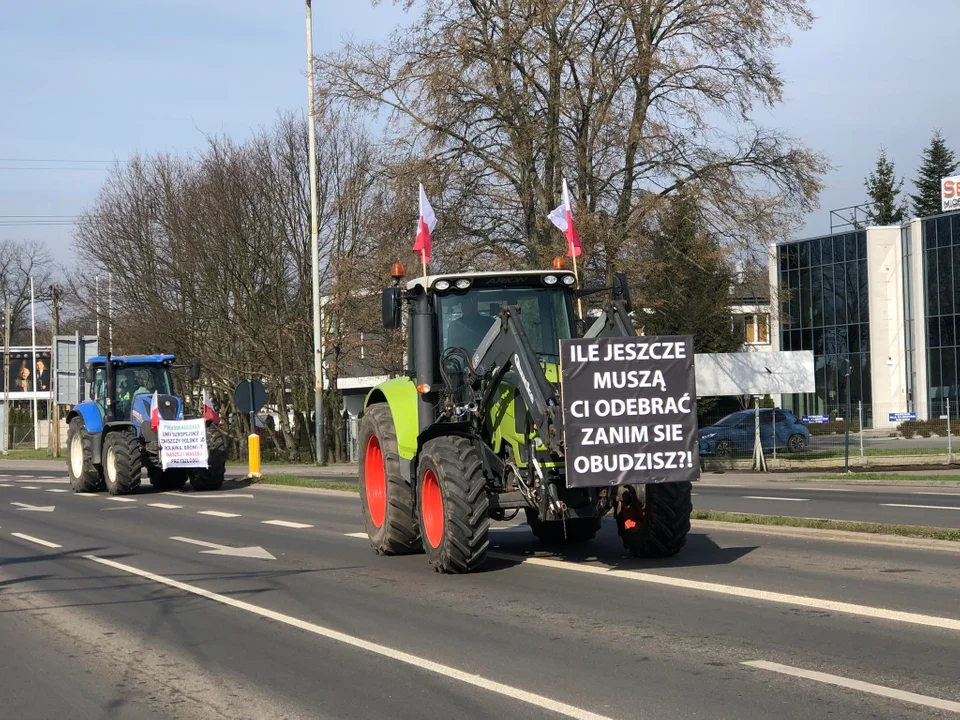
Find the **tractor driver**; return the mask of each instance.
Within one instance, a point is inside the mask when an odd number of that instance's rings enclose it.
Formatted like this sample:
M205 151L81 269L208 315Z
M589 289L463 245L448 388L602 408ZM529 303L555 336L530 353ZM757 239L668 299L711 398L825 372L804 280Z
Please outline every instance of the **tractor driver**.
M144 370L139 370L135 372L135 378L137 386L136 390L133 392L133 396L140 394L152 394L154 390L154 386L153 379L150 373Z
M471 354L476 351L480 343L493 324L494 318L480 313L476 299L466 296L461 299L461 316L452 321L448 328L448 347L463 347Z

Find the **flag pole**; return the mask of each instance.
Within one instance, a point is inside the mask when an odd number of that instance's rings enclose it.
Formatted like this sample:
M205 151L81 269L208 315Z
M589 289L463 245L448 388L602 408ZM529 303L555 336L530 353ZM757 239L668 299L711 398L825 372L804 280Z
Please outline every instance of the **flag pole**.
M424 281L424 291L428 290L427 289L427 264L425 258L425 250L421 250L420 255L422 264Z
M577 257L572 241L568 241L569 251L573 260L573 268L577 287L579 288L580 285L577 264ZM583 321L582 298L578 295L577 301L578 305L578 311L579 319Z

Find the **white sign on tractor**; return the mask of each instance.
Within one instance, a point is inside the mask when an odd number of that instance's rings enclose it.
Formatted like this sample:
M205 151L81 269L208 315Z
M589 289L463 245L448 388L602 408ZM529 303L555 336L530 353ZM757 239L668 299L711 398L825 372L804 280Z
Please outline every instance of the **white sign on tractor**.
M163 470L170 468L206 468L208 464L208 451L206 439L206 427L204 418L198 418L189 420L175 421L161 420L158 431L158 437L160 448L160 456Z

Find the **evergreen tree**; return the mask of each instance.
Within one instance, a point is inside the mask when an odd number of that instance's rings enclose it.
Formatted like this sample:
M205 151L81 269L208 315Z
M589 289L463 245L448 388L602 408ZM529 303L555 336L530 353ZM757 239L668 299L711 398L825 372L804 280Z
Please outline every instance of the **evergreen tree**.
M705 226L698 206L692 194L682 189L660 213L657 228L652 232L644 253L642 280L638 287L643 291L637 321L642 324L646 335L693 335L695 352L731 352L739 349L744 339L734 333L729 297L733 274L723 248Z
M874 204L867 213L869 224L882 225L898 224L904 220L907 210L905 200L898 198L904 182L902 177L898 182L895 175L895 166L893 161L888 160L885 149L881 148L875 169L869 174L865 180L868 196Z
M917 194L910 195L916 217L924 217L941 213L941 179L952 175L956 170L958 166L954 152L948 148L940 130L936 130L930 143L923 153L923 160L918 172L918 177L914 184L917 189Z

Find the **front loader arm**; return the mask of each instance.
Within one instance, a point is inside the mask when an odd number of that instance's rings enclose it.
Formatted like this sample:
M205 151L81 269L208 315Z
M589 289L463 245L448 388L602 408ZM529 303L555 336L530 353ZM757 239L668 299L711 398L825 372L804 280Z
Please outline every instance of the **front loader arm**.
M627 312L623 301L616 300L607 304L599 316L584 335L584 338L627 337L636 335L632 321Z
M515 370L520 379L519 388L529 415L542 439L551 452L559 454L563 453L562 406L558 390L548 381L521 321L519 305L502 307L499 317L485 337L473 357L474 372L482 377L492 374L486 385L480 407L486 407L506 373L511 369Z

